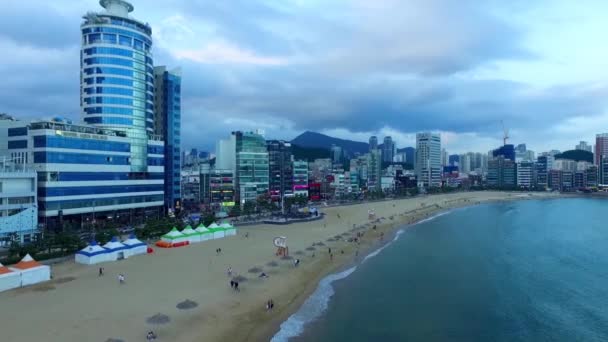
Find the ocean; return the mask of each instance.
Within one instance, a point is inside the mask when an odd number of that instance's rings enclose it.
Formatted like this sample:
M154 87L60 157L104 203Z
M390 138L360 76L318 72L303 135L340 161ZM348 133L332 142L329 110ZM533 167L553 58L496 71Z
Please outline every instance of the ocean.
M599 199L570 198L553 200L536 200L488 204L456 210L400 230L393 241L350 268L322 279L317 289L298 311L282 324L280 330L273 338L273 342L333 341L608 341L608 201Z

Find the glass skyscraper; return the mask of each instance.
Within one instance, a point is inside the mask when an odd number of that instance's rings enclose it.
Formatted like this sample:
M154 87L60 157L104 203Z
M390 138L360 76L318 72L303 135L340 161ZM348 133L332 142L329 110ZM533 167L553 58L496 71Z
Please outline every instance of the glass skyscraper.
M81 26L82 34L81 65L81 107L84 122L101 127L126 131L130 141L130 164L133 172L147 172L147 134L154 132L154 71L151 51L152 43L150 26L133 19L128 15L134 8L129 2L122 0L101 0L99 4L107 10L101 13L87 13Z
M174 210L181 207L181 159L180 155L181 133L181 74L179 70L167 71L165 66L159 66L154 68L155 80L155 133L163 137L165 145L165 208Z

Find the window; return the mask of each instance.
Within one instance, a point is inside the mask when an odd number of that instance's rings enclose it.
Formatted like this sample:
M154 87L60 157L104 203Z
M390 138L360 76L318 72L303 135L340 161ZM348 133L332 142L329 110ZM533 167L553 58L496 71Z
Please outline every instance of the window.
M143 50L143 42L139 40L135 39L134 42L134 46L133 44L134 49L139 50Z
M11 203L12 205L19 204L31 204L34 202L34 198L30 196L26 197L16 197L10 198L9 197L8 202L9 206Z
M0 182L0 193L3 192L3 184L4 183Z
M27 127L19 127L17 128L9 128L8 131L8 135L9 137L18 136L23 136L27 135L28 129L27 131Z
M120 45L129 46L129 47L132 46L132 39L133 38L121 35L119 37L119 43Z
M8 149L20 149L27 148L27 140L17 140L13 141L8 141Z
M101 34L90 34L88 37L89 41L89 45L90 44L101 42Z

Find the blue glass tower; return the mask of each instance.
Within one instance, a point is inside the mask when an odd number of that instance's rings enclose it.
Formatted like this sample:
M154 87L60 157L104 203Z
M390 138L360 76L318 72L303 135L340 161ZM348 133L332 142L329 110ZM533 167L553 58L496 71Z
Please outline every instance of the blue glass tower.
M180 154L181 118L181 74L179 70L167 71L166 67L159 66L154 68L155 82L155 133L163 137L165 144L164 154L165 170L165 208L173 210L181 208L181 158Z
M81 77L81 107L84 122L101 127L125 131L130 140L130 163L132 172L147 172L147 134L154 132L154 71L151 50L152 43L150 26L135 20L128 15L134 8L129 2L122 0L101 0L99 4L107 10L102 13L87 13L82 24Z

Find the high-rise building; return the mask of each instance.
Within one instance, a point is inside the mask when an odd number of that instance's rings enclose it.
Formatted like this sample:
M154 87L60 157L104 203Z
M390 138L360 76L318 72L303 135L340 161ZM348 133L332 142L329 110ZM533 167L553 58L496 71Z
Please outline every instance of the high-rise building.
M549 172L551 169L548 164L548 159L553 157L545 156L538 156L536 164L536 186L540 188L547 188L549 185Z
M449 155L448 160L450 166L459 166L460 160L460 155L456 155L457 154L453 155Z
M513 160L507 159L504 156L500 155L488 161L488 165L487 182L488 186L498 188L514 188L517 184L517 177L516 164Z
M585 141L580 141L578 145L576 145L575 149L577 150L581 150L589 152L592 152L592 146L590 145Z
M597 134L596 136L595 153L595 164L599 166L600 166L601 160L602 160L602 156L608 156L608 133L605 133L601 134Z
M107 10L100 13L88 12L84 17L84 21L81 26L82 38L81 61L81 101L83 122L101 127L125 131L130 141L130 167L133 172L147 172L147 148L148 133L154 133L154 70L151 50L152 46L152 31L150 26L132 18L129 14L134 8L129 2L122 0L101 0L99 4Z
M181 192L180 176L181 166L180 158L181 126L181 74L179 70L168 71L165 66L160 66L154 68L155 84L155 126L155 134L162 136L164 141L165 166L165 210L174 210L180 208Z
M466 154L460 155L459 160L460 160L459 167L459 171L464 174L469 174L472 170L472 162L471 155L472 154L468 153Z
M389 163L393 162L394 157L395 153L395 145L393 141L391 136L386 136L383 141L382 154L382 161L385 163Z
M376 136L371 136L369 140L369 151L378 149L378 140Z
M600 160L600 164L598 167L598 180L600 185L608 185L608 156L604 155L603 154Z
M368 190L381 190L381 175L382 165L381 154L380 150L375 149L369 152L366 156L367 166L366 164L367 180L367 184Z
M449 165L448 160L448 152L443 148L442 147L441 154L441 166L444 167Z
M280 201L283 195L284 196L293 194L293 179L292 156L291 143L280 140L269 140L267 143L269 166L269 187L271 198L275 201Z
M306 161L296 160L298 161L293 161L293 191L294 195L299 196L303 196L308 198L308 185L309 181L308 176L308 162Z
M332 145L331 148L331 152L332 160L333 164L339 164L342 162L343 156L343 151L342 147L336 145Z
M417 143L416 150L416 173L419 185L422 187L437 187L441 186L441 176L442 172L441 161L441 138L439 134L429 133L417 133L416 138Z
M534 186L533 178L534 172L534 163L527 161L522 161L517 163L516 167L517 173L517 186L521 188L525 188L529 189Z
M268 193L269 187L269 166L268 153L265 139L260 132L242 132L233 132L231 137L234 141L235 151L235 181L238 201L242 204L248 201L254 201L261 195Z
M516 160L514 146L510 144L505 144L507 145L502 146L497 149L492 151L492 156L495 157L502 156L506 159L508 159L514 161Z

